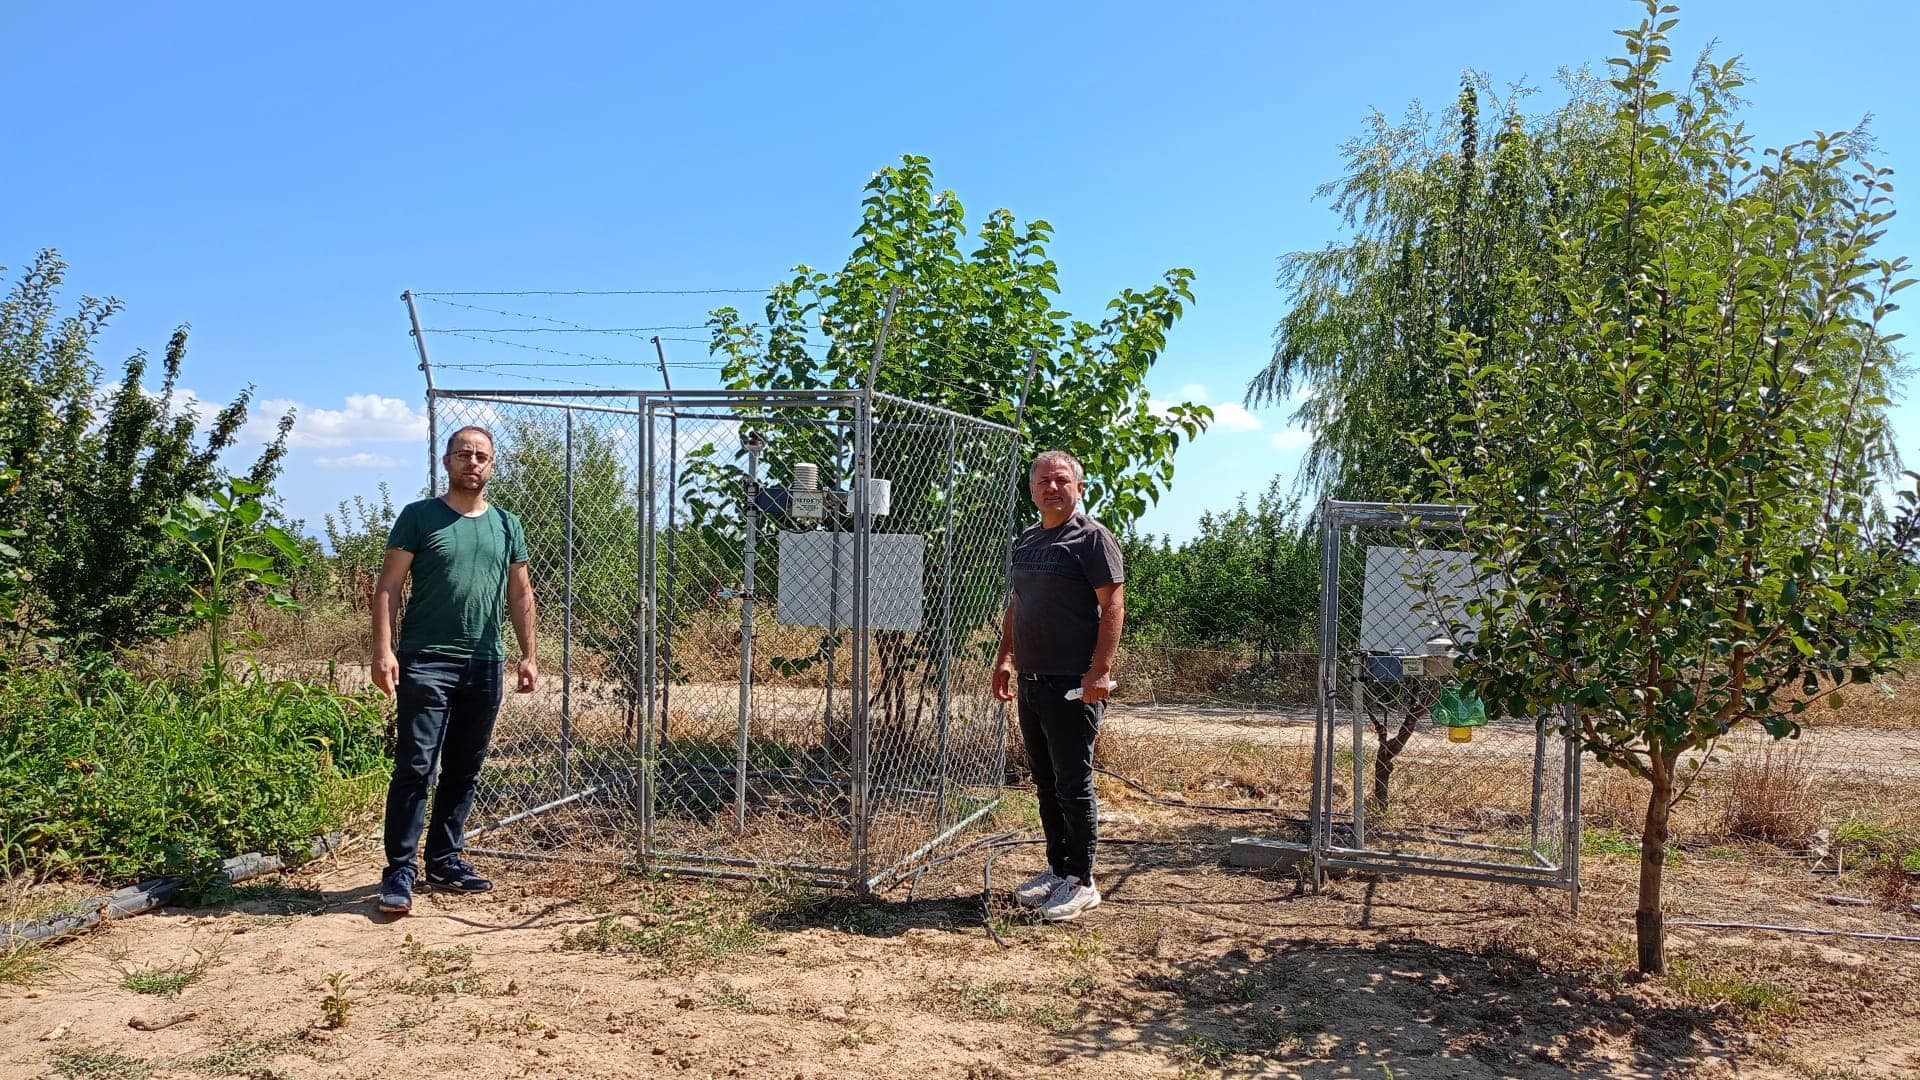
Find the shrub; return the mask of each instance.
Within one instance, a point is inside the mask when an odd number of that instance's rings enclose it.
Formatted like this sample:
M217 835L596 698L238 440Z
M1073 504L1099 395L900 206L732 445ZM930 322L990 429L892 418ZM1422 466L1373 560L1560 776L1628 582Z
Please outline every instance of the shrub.
M234 680L217 689L201 679L147 679L98 661L89 666L23 666L0 674L0 835L18 836L34 869L121 881L160 871L204 867L213 860L255 850L286 855L304 851L313 837L336 828L371 800L386 764L382 699L370 693L356 696L295 682Z

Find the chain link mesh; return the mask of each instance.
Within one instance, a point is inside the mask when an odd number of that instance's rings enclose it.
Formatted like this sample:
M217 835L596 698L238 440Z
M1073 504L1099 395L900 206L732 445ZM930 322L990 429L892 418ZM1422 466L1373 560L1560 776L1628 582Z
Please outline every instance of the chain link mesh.
M544 679L536 694L507 696L475 804L476 851L652 865L702 872L876 884L909 871L998 802L1005 770L1005 711L989 692L1005 581L1017 439L1013 430L891 397L692 394L605 395L439 392L432 403L439 433L476 423L494 432L497 464L489 496L527 525ZM860 528L861 451L869 453L868 528Z
M1458 529L1459 512L1448 509L1361 508L1335 503L1326 506L1323 609L1333 616L1322 630L1322 676L1326 683L1317 784L1320 842L1332 852L1331 865L1378 866L1573 887L1578 875L1578 760L1568 740L1525 718L1485 718L1453 682L1452 639L1472 633L1462 602L1473 592L1473 572Z

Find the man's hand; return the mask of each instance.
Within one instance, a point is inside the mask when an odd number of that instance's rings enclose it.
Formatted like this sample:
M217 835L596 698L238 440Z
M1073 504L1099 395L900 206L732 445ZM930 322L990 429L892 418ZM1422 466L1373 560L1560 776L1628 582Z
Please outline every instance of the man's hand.
M516 692L523 694L533 692L537 686L538 672L537 662L534 657L528 656L521 658L518 662Z
M1090 671L1082 677L1081 685L1082 695L1081 700L1090 704L1105 700L1109 695L1116 684L1107 671Z
M1012 665L1004 663L996 666L993 676L992 689L994 696L1000 701L1010 701L1014 699L1015 695L1012 684L1015 671Z
M371 675L375 686L383 693L391 696L395 695L398 675L398 664L396 655L391 650L381 650L375 654L371 664Z

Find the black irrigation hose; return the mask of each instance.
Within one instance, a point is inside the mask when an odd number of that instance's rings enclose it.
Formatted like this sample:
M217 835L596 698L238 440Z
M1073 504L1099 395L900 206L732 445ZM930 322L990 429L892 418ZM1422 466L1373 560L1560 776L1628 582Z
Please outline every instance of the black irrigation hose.
M186 882L186 877L175 876L148 880L84 902L74 912L23 925L16 923L0 926L0 949L9 949L17 943L55 940L88 930L106 921L136 915L164 906ZM224 860L221 871L230 883L237 883L285 868L287 862L280 857L254 852ZM339 849L345 842L344 834L337 832L316 840L310 849L311 857L317 857Z
M1014 829L981 838L941 857L921 865L916 871L911 879L912 883L908 893L908 902L912 902L916 897L918 885L926 872L935 867L949 863L991 844L1016 836L1024 830ZM892 883L887 891L897 889L901 883L907 879L902 878Z

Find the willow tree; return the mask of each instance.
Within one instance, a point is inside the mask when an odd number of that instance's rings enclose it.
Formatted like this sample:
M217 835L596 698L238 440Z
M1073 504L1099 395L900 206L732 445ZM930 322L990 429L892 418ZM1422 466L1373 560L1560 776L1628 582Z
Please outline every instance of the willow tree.
M1345 176L1320 188L1352 235L1322 249L1283 256L1279 278L1290 299L1270 362L1247 386L1248 405L1276 404L1300 389L1307 395L1293 417L1313 435L1300 480L1342 498L1426 497L1433 484L1406 434L1431 434L1442 451L1453 448L1455 434L1442 423L1466 401L1464 384L1443 353L1443 343L1462 330L1478 336L1525 331L1550 337L1564 310L1553 281L1555 237L1568 226L1583 232L1617 162L1600 150L1612 135L1604 85L1577 71L1561 75L1566 104L1535 116L1521 111L1528 93L1517 89L1504 103L1491 100L1486 80L1469 72L1454 106L1436 119L1416 103L1397 124L1375 111L1365 134L1344 145Z
M1775 738L1796 737L1814 708L1886 673L1913 634L1915 493L1884 507L1875 489L1889 469L1885 385L1894 375L1894 337L1881 329L1908 265L1878 249L1891 208L1888 173L1867 163L1859 136L1827 133L1777 150L1756 151L1737 118L1738 64L1704 58L1679 85L1668 86L1670 8L1649 3L1647 19L1625 35L1625 56L1612 61L1614 100L1600 150L1606 158L1586 213L1555 232L1528 283L1537 299L1482 331L1457 326L1440 345L1462 400L1445 432L1420 444L1444 498L1469 505L1466 535L1490 588L1468 606L1481 623L1461 668L1496 714L1553 718L1598 760L1648 782L1636 922L1641 970L1665 970L1662 886L1671 811L1729 733L1755 723Z

